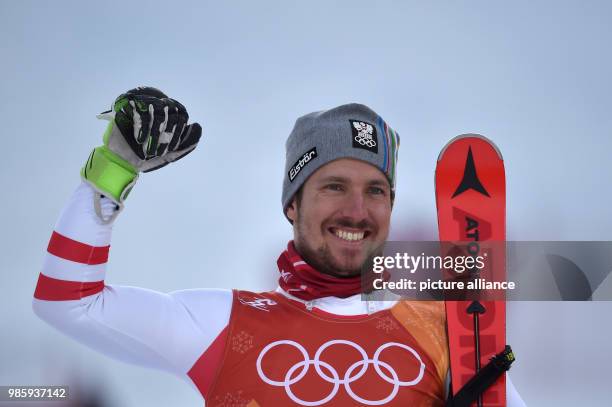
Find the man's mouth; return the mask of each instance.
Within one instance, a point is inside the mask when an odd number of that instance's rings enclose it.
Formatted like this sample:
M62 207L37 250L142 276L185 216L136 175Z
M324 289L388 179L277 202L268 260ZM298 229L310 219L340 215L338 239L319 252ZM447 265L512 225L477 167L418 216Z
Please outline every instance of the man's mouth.
M331 227L327 230L338 238L348 242L359 242L363 240L369 236L370 232L366 230L349 230L342 228Z

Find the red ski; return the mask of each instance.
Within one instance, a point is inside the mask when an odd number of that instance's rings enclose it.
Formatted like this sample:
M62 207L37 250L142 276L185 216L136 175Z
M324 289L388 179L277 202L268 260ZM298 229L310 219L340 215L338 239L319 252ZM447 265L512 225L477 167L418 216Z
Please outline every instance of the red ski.
M505 242L505 176L503 159L497 147L485 137L475 134L465 134L452 139L442 150L438 159L435 176L436 200L440 242L455 242L462 247L471 246L470 254L475 255L474 251L488 242ZM506 344L505 331L505 301L455 301L447 299L445 303L447 320L450 360L452 395L456 394L493 356L503 351ZM505 374L502 374L473 405L492 407L506 407ZM505 273L505 251L501 243L487 265Z

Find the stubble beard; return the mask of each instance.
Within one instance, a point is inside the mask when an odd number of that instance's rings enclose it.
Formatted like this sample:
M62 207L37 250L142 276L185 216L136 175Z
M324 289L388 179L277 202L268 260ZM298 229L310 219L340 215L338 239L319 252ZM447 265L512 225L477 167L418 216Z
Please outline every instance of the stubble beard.
M376 247L367 254L363 262L359 265L355 267L345 266L336 261L329 247L326 243L317 248L311 246L303 232L304 228L298 215L297 224L297 235L294 243L303 260L318 271L322 273L341 278L346 278L355 277L361 275L363 271L372 270L373 258L383 253L384 241L380 246Z

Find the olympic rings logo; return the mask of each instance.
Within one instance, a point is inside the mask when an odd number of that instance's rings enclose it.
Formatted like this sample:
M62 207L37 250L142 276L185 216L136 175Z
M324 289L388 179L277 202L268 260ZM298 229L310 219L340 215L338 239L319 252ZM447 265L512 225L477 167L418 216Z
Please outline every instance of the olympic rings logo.
M367 405L383 405L394 399L398 392L400 387L407 387L416 385L423 379L425 365L417 352L411 347L401 343L389 342L382 345L375 351L374 356L370 359L362 347L348 340L331 340L320 346L314 355L314 359L310 359L307 350L300 344L291 340L279 340L269 344L260 352L256 364L257 371L261 379L266 383L276 387L284 387L287 396L294 402L303 406L318 406L326 403L335 397L342 385L349 396L357 402ZM286 373L283 381L276 381L271 379L263 372L261 364L264 357L271 349L283 345L294 346L302 355L304 360L293 365ZM391 393L382 400L368 400L356 395L350 384L361 378L366 372L369 365L373 365L376 372L380 378L394 386ZM401 381L392 366L378 358L386 348L399 347L411 353L418 361L420 366L418 375L414 379L407 381ZM316 401L307 401L299 398L291 391L291 386L301 380L307 373L312 364L318 374L324 381L333 384L331 392L325 397ZM324 350L333 345L347 345L357 350L361 354L362 359L352 364L347 370L342 378L334 367L320 358Z
M370 148L375 146L376 142L372 139L370 135L364 136L360 134L361 135L356 136L355 139L359 144L364 145L370 147Z

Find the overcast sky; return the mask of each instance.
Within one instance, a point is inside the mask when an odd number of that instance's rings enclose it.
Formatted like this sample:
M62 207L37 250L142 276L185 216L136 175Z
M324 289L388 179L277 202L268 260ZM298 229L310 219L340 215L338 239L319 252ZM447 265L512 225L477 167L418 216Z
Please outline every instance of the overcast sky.
M397 200L394 208L392 237L437 238L433 178L437 155L447 141L460 133L481 133L494 140L504 155L507 175L508 237L514 240L612 240L610 152L612 148L611 3L603 1L378 1L313 1L153 2L0 1L0 107L2 151L0 181L3 189L0 270L5 283L0 305L0 321L11 328L0 331L0 384L48 383L49 372L75 372L107 384L118 406L159 405L166 399L182 405L198 405L198 397L189 387L160 373L125 366L98 355L54 332L31 314L30 301L50 233L63 205L79 182L79 170L93 147L100 144L105 124L94 117L108 107L117 95L138 85L155 85L186 105L192 118L204 126L204 136L197 150L180 162L141 177L115 226L107 283L141 286L163 291L194 287L237 287L261 291L275 287L275 260L292 233L281 211L280 198L284 164L284 142L298 116L352 101L372 106L400 135ZM519 356L512 378L529 405L574 406L587 394L591 405L604 405L612 355L606 340L612 331L596 321L609 320L610 304L537 304L510 304L508 335Z

